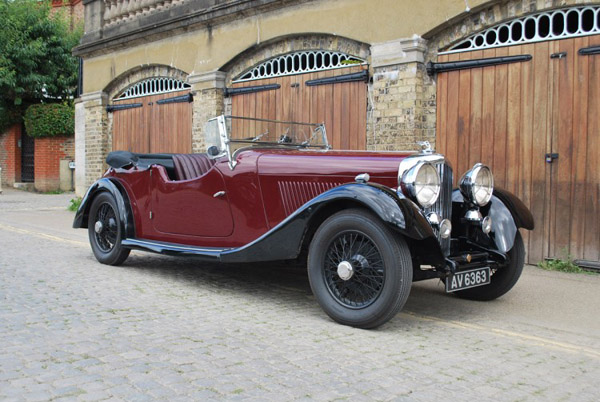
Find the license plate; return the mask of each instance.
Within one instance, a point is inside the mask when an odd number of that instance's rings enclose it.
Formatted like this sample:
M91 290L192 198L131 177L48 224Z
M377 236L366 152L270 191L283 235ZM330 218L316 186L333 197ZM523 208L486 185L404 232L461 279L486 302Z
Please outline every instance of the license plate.
M446 292L452 292L484 285L490 284L491 280L490 275L490 267L485 267L466 271L457 272L453 275L449 276L446 282Z

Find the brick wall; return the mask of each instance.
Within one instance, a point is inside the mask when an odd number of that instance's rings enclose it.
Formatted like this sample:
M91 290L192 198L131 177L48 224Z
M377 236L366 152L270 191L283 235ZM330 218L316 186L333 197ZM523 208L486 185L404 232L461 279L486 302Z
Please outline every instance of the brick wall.
M21 177L21 149L19 146L19 141L21 137L21 126L17 123L0 135L0 166L2 169L2 174L1 179L3 184L12 186L16 182L20 181Z
M422 63L408 63L374 69L372 91L373 107L372 116L369 120L367 148L371 150L418 150L417 141L428 141L435 145L435 88Z
M50 13L53 14L57 12L62 12L70 18L71 29L73 29L78 25L83 23L84 13L84 6L82 0L52 0L51 5L51 9Z
M74 160L74 137L47 137L45 138L35 138L35 189L42 192L58 190L60 185L60 160Z

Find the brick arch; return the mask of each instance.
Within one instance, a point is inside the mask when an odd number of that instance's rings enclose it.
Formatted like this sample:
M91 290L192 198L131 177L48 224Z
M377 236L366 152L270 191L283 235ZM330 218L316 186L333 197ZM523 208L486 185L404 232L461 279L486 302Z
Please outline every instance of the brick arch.
M114 79L105 87L103 92L107 94L109 101L111 101L124 90L130 86L145 79L156 77L165 77L174 78L186 82L188 78L189 74L181 70L165 65L142 65L126 71Z
M429 41L428 46L428 54L426 59L433 60L437 57L437 53L445 50L465 39L471 35L478 32L494 26L498 24L531 14L561 8L567 8L571 6L584 6L587 4L599 4L598 1L556 0L546 1L547 7L538 7L540 2L518 0L502 1L489 1L480 6L463 13L424 34L423 37Z
M338 51L367 60L370 55L370 45L347 38L328 34L305 34L303 35L283 36L275 38L249 48L236 56L220 68L220 70L226 72L226 82L229 86L233 79L242 73L250 69L268 59L293 52L305 50L321 50Z

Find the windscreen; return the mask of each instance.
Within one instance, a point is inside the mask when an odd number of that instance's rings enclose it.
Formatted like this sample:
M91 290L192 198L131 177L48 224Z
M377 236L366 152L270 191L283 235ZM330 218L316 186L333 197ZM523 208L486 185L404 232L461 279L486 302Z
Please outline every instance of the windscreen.
M232 145L236 148L253 144L262 144L286 146L320 148L327 148L328 146L324 125L316 124L277 121L264 119L260 119L226 116L226 124L228 135Z

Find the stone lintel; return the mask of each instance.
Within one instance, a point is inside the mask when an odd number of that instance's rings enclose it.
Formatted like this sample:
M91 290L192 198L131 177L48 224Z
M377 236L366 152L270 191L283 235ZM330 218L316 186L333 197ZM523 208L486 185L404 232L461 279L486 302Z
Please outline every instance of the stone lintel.
M188 76L188 83L192 86L193 90L216 89L224 89L225 85L226 73L221 71L209 71L211 72L193 73Z
M102 104L106 104L108 102L108 98L107 94L103 91L97 91L95 92L85 93L80 96L80 100L85 103L87 102L91 102L98 101Z
M374 68L411 63L424 63L424 55L427 49L427 41L419 36L415 34L413 37L400 39L381 43L376 43L371 46L371 61Z

